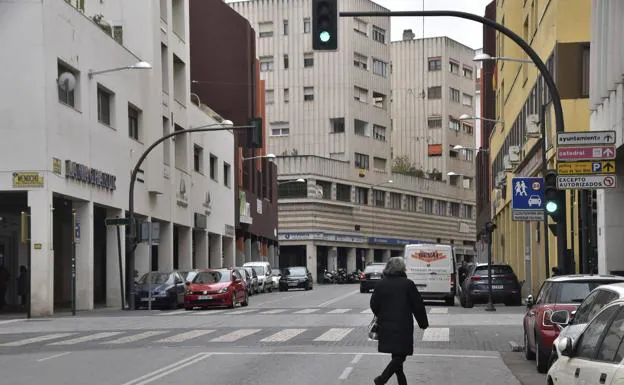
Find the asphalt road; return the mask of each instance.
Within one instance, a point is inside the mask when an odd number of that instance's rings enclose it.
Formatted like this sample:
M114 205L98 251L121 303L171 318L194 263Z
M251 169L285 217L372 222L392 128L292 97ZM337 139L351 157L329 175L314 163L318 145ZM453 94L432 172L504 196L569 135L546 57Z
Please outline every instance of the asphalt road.
M263 294L251 297L249 307L229 310L120 311L109 310L80 313L76 317L60 316L45 319L0 321L0 361L1 383L15 385L41 383L48 385L91 384L139 385L148 384L369 384L389 361L389 356L377 353L375 342L367 339L367 327L372 317L368 308L370 294L360 294L357 285L316 286L313 291ZM500 352L516 356L522 353L510 353L509 341L521 341L521 321L524 308L499 306L496 313L484 312L482 308L464 309L458 306L448 307L442 304L427 304L430 328L424 333L418 329L415 333L415 355L407 360L405 370L410 384L520 384L503 360ZM532 380L523 384L545 384Z

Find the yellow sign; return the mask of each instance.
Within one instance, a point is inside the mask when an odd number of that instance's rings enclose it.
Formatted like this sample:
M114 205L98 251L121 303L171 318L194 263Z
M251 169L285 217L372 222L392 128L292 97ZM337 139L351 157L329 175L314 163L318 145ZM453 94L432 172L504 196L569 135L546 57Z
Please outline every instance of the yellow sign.
M62 171L62 165L61 160L57 158L53 158L53 173L59 175L61 175Z
M44 177L38 172L13 172L13 188L39 188L44 186Z
M557 164L557 170L558 174L564 175L587 174L608 174L615 173L616 168L614 161L603 161L591 162L585 161L583 162L561 162Z

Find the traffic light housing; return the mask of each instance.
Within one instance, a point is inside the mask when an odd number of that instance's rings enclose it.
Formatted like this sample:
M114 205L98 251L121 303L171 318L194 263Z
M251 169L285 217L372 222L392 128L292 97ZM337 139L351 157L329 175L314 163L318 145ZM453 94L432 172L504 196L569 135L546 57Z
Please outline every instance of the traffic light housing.
M544 178L544 199L545 197L544 208L548 215L552 218L555 223L559 222L561 215L561 211L565 209L563 199L565 192L557 189L557 170L548 170Z
M253 126L247 133L247 148L252 148L257 149L263 147L263 138L264 134L263 125L263 121L261 117L257 118L251 118L248 125Z
M338 20L339 16L338 9L338 0L313 0L312 3L313 8L312 13L313 50L331 51L338 49Z

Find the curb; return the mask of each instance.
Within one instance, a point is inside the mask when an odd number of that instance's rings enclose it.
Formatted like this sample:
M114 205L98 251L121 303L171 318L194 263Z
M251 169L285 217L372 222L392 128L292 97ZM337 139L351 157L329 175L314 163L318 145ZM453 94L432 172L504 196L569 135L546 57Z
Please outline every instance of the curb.
M523 351L523 345L521 345L514 341L509 341L509 345L510 345L512 351L515 352L519 352Z

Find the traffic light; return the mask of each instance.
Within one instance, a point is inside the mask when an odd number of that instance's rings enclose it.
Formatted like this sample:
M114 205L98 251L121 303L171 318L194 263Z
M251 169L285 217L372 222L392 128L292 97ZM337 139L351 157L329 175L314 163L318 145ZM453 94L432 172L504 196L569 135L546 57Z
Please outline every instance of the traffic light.
M337 50L338 44L338 0L313 0L312 3L313 8L312 14L313 50Z
M251 118L249 124L249 125L254 127L248 131L247 138L247 148L262 148L263 144L263 122L262 118Z
M544 191L545 203L544 207L549 216L553 219L554 222L558 222L560 219L560 213L564 208L562 196L565 192L557 189L557 170L548 170L544 178Z

